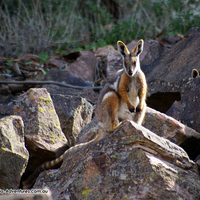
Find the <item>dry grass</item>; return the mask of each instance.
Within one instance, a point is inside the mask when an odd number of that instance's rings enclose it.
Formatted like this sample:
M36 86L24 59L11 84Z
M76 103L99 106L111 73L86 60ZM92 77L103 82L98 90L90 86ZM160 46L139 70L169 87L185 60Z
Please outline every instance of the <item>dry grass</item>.
M51 50L53 51L58 48L64 43L68 42L71 38L74 33L76 20L72 15L68 16L66 12L61 12L63 7L62 2L54 11L52 6L50 5L43 10L42 11L41 4L37 1L31 0L31 4L32 8L30 12L23 2L19 0L19 5L14 15L11 16L9 11L5 2L4 1L5 9L0 11L0 28L1 26L0 35L0 40L1 56L19 56L19 54L30 53L50 52ZM68 8L73 12L72 7L72 9Z
M199 13L200 15L200 4L196 1L174 0L124 0L77 0L71 1L65 0L61 1L51 0L31 0L28 2L24 0L18 0L17 4L12 12L8 9L9 2L17 2L10 0L11 1L3 0L1 4L0 17L0 56L7 56L18 57L26 53L32 53L37 54L44 52L50 55L63 45L77 48L80 41L90 41L98 47L108 44L115 44L118 39L128 42L134 39L147 38L152 38L157 34L164 30L168 33L184 33L193 26L200 26ZM112 5L107 2L115 2L115 8L116 13L110 12Z

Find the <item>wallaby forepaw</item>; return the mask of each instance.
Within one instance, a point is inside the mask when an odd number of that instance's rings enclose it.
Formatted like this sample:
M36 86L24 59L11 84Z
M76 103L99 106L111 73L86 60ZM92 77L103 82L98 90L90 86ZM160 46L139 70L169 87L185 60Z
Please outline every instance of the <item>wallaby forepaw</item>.
M136 108L136 112L140 112L142 110L142 106L137 106Z
M135 107L134 106L130 108L129 107L129 111L132 113L135 112Z

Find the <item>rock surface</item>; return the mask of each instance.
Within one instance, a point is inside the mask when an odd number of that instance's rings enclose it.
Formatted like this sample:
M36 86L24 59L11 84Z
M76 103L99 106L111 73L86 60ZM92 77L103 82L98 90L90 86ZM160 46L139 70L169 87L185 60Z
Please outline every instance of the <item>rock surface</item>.
M200 40L200 28L193 28L186 34L182 40L177 43L162 56L158 58L148 65L143 65L142 69L146 75L148 87L148 97L147 102L148 106L163 112L166 113L174 102L175 101L180 101L182 97L182 90L185 86L190 78L193 68L200 69L199 60L200 48L199 50ZM188 112L194 112L193 108L189 109L188 107Z
M35 188L47 186L51 189L53 199L61 199L65 198L70 199L161 199L200 199L200 178L197 172L197 167L195 163L188 158L187 154L183 149L166 139L160 137L148 130L129 121L126 121L109 137L97 142L84 146L77 150L74 150L67 154L60 169L43 172L39 177L34 187Z
M174 143L178 145L180 145L188 138L195 137L193 138L200 139L200 133L199 133L193 129L188 127L171 117L155 110L151 108L147 107L145 118L143 124L143 126L160 136L165 138L168 139Z
M56 69L51 69L47 74L45 77L45 80L51 80L55 81L62 82L73 85L80 86L84 86L89 87L87 86L91 87L93 85L87 81L84 81L80 79L75 75L74 74L67 71L63 71Z
M98 122L95 117L91 120L91 122L87 124L87 125L83 127L79 134L78 139L76 144L83 143L90 141L95 138L95 137L98 133Z
M57 58L50 58L47 63L48 67L48 68L52 69L50 68L55 68L60 69L64 68L68 65L67 64L65 61L56 59Z
M116 71L123 68L122 61L122 57L118 51L116 50L115 49L113 46L109 45L98 49L95 53L95 56L98 57L105 57L107 60L106 65L107 63L106 69L106 73L107 77L109 77L113 75Z
M147 78L148 85L150 93L163 92L181 92L181 87L188 82L190 76L193 68L200 68L199 61L199 57L200 51L199 47L200 43L200 28L195 29L191 30L190 35L186 34L186 38L177 43L164 55L157 59L153 62L147 67L143 67L143 71L144 71Z
M40 61L40 57L36 55L32 54L27 54L23 55L20 59L20 61L24 63L30 61L39 62Z
M51 98L49 94L46 89L41 88L41 89L34 88L29 90L20 96L14 110L14 114L21 116L24 122L25 135L26 145L30 153L29 167L28 172L32 171L43 162L45 161L54 159L56 156L56 151L67 143L67 139L61 129L59 119L57 115Z
M78 136L82 128L91 121L92 116L93 112L93 107L85 98L68 95L54 94L55 95L51 95L55 108L55 109L58 114L58 115L62 130L68 140L70 146L72 146L76 143L77 139Z
M67 95L75 97L80 97L84 98L89 102L93 104L93 105L96 104L98 98L98 94L94 92L91 88L81 89L76 89L64 87L62 87L55 85L44 85L44 88L48 89L46 90L52 95L50 96L57 95Z
M28 162L29 154L26 148L25 149L24 134L24 125L22 120L21 117L12 115L14 116L5 117L1 119L0 120L0 188L3 189L15 189L19 188L20 184L21 177L25 170Z
M170 116L179 121L180 119L181 106L181 102L179 101L174 101L174 102L167 112L165 113L169 116Z
M182 147L188 154L190 158L190 159L194 160L199 154L200 156L200 133L189 127L183 124L171 117L148 107L147 106L147 111L145 117L143 125L148 129L160 136L168 139L178 145Z
M180 118L183 123L190 127L191 127L199 132L200 132L200 89L199 91L200 83L200 77L197 77L194 79L182 89L181 98L181 109Z
M86 80L92 82L94 82L95 78L95 67L97 62L96 58L93 54L92 52L84 52L86 53L81 53L85 55L80 56L75 62L74 62L68 67L69 69L66 68L65 70L69 71L76 75L77 77L83 79L81 80Z

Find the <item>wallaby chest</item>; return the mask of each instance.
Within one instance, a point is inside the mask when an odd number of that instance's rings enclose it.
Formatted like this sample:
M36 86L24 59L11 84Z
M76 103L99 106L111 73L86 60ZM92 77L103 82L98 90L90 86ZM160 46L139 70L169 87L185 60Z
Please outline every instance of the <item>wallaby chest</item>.
M140 85L138 81L139 72L138 72L132 77L130 77L125 74L125 73L121 75L121 80L120 78L118 89L119 94L124 94L120 92L120 90L124 90L125 93L127 93L128 99L131 104L136 107L137 106L139 102L139 98L138 93L141 86Z
M131 77L130 80L129 84L127 86L127 90L128 96L130 100L133 99L138 96L138 92L140 87L139 83L138 85L137 77L133 76L135 77Z

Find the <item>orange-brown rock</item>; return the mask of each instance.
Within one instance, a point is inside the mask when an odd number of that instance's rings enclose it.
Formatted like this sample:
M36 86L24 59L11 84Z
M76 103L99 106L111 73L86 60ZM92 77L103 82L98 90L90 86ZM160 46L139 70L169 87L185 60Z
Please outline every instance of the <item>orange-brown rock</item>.
M119 128L114 131L112 135L98 142L91 143L76 150L70 151L66 156L60 169L43 172L38 178L34 188L47 186L51 189L53 199L106 199L154 199L158 200L169 199L200 199L200 180L197 169L197 165L189 159L187 153L180 147L166 139L160 137L141 126L129 121L124 121Z
M200 133L199 133L193 129L183 124L171 117L165 114L148 107L147 108L147 109L143 125L148 129L160 136L168 139L178 145L181 145L187 138L194 137L197 139L200 139Z
M194 160L199 154L200 156L200 133L193 129L183 124L171 117L148 107L147 106L147 111L145 117L143 125L148 129L160 136L168 139L176 144L181 146L188 154L190 158Z
M70 72L71 72L77 76L79 78L86 81L94 82L95 78L95 69L96 63L97 61L95 56L90 52L91 53L87 52L89 53L81 53L84 54L77 58L77 60L70 65L67 69L63 69Z

